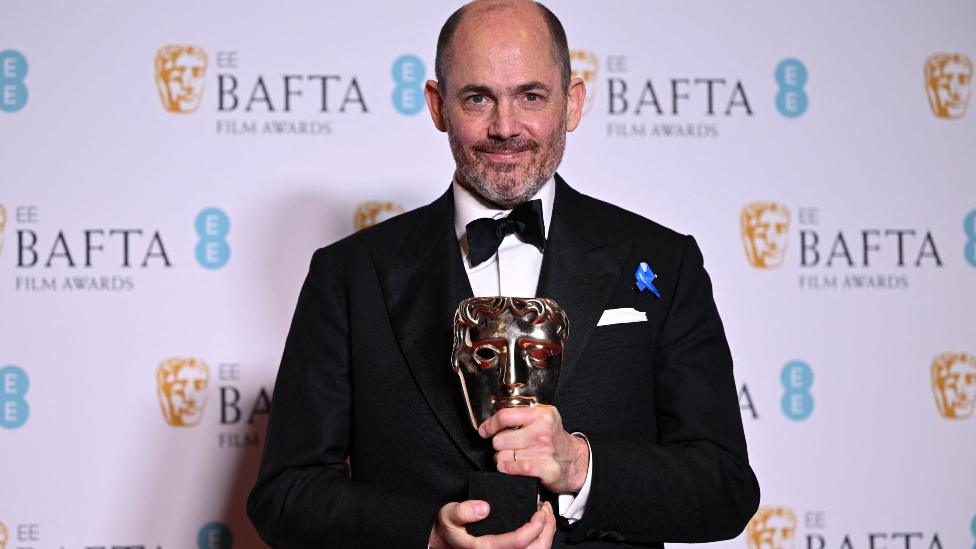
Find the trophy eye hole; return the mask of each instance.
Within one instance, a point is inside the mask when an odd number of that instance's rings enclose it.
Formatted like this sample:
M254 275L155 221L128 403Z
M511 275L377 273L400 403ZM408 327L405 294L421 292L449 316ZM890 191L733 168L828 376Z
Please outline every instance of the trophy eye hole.
M500 351L493 345L485 344L476 348L473 353L473 357L478 366L483 369L487 369L493 367L497 364Z
M528 361L533 367L543 369L548 368L548 361L551 356L553 356L553 352L549 349L544 347L529 347L525 349Z

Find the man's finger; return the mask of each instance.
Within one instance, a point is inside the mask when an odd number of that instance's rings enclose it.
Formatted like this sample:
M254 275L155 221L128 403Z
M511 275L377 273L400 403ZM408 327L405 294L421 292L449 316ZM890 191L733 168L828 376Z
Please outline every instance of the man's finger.
M544 526L539 536L528 545L525 549L548 549L551 547L557 523L550 502L543 502L543 510L546 514Z
M540 536L546 524L545 513L541 510L533 514L529 522L512 532L507 533L495 536L484 536L481 538L488 542L489 546L493 547L517 549L522 549L526 547Z
M547 470L546 464L533 460L520 460L518 461L499 461L496 466L498 471L510 475L532 477L538 478L545 483L549 480Z
M447 512L447 522L456 526L461 526L484 519L490 513L490 508L487 502L480 500L466 500L445 509Z
M535 416L534 409L529 407L515 407L513 408L503 408L482 423L478 430L482 438L488 438L505 429L509 428L518 427L530 423Z
M547 447L552 447L553 441L553 433L541 426L536 422L524 426L520 429L507 429L497 434L491 438L491 444L494 449L498 451L519 448L530 448L534 446Z

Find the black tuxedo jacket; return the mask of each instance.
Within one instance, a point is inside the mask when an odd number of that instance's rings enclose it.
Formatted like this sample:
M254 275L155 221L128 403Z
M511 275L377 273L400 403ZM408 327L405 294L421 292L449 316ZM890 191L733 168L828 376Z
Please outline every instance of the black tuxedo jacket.
M425 548L438 509L447 502L466 500L468 472L477 469L493 470L493 451L470 425L456 375L451 368L453 314L460 299L472 296L453 227L453 198L450 190L433 203L362 231L316 252L301 292L279 370L259 476L248 502L248 513L263 538L274 547ZM748 461L727 341L696 242L639 216L575 191L557 175L554 207L537 295L555 299L569 315L570 327L555 404L567 430L587 434L593 454L591 489L583 518L571 526L561 523L553 546L603 547L606 541L638 546L726 539L738 535L758 507L759 487ZM647 312L648 322L596 326L604 309L630 307ZM641 260L652 266L661 298L634 289L634 274Z

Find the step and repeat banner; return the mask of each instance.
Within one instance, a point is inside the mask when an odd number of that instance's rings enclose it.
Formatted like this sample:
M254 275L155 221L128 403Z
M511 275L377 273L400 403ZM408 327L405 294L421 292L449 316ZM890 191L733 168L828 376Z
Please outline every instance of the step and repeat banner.
M448 1L386 2L43 2L4 1L0 15L0 548L263 548L243 509L255 476L277 367L296 297L313 251L368 225L429 202L447 189L454 168L446 136L433 129L421 88L433 74L434 47L440 26L457 4ZM744 549L959 549L976 545L976 119L972 81L976 56L976 5L971 1L681 2L552 0L570 38L574 73L588 85L584 119L569 139L560 173L578 189L695 236L702 247L734 356L738 395L753 465L762 486L762 508L739 538L711 546Z

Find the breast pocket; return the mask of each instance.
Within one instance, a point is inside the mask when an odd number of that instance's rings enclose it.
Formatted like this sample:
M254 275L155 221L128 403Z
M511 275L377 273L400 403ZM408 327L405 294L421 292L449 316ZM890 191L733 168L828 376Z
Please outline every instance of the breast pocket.
M653 334L651 322L643 321L597 326L593 331L584 354L599 353L629 349L637 350L645 349L649 352L653 343Z
M563 382L560 399L566 406L567 421L579 431L605 434L609 436L632 435L638 424L645 434L653 423L654 367L654 329L651 322L634 322L599 326L594 328L577 363Z

